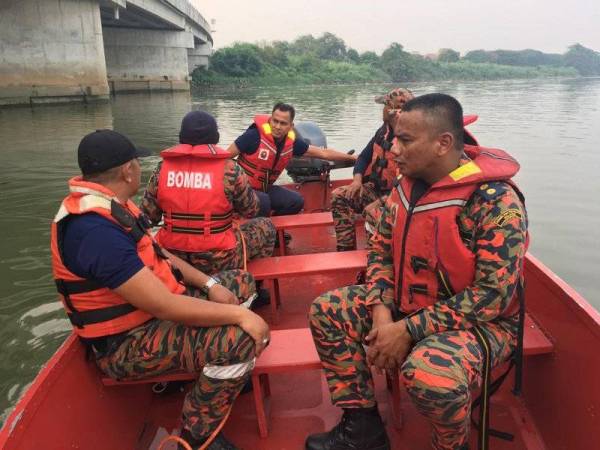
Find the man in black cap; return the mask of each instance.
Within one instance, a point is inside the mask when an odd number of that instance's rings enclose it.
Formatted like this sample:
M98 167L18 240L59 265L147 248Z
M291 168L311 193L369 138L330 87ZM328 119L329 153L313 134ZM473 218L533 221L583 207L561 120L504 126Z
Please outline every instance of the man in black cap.
M210 274L223 270L243 268L248 259L271 256L274 248L276 231L270 219L263 217L251 219L237 227L233 221L234 214L244 218L254 218L259 210L259 200L249 183L246 174L231 157L230 153L218 147L219 135L216 121L211 115L203 111L192 111L186 115L182 121L179 137L180 144L161 152L162 160L150 179L144 195L141 208L155 225L164 219L164 224L157 235L157 240L167 249L200 270Z
M140 187L141 169L137 158L149 154L136 148L125 136L110 130L99 130L84 137L78 149L79 165L83 175L69 180L69 195L64 199L52 225L51 236L53 274L57 288L75 332L91 351L100 369L108 376L117 379L154 377L171 372L185 371L199 374L196 384L186 396L183 407L183 429L181 435L195 449L208 443L205 448L212 450L236 450L234 446L216 431L248 379L256 358L269 342L269 327L259 316L240 305L240 300L254 294L254 281L251 274L238 270L219 273L219 282L159 247L148 231L149 224L131 199Z

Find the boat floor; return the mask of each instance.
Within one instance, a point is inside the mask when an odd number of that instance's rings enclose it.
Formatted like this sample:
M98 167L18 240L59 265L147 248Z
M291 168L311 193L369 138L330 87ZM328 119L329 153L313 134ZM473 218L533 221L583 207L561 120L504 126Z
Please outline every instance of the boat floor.
M230 417L224 429L225 435L242 450L303 450L306 435L327 430L334 426L339 419L341 411L331 404L327 387L322 371L309 371L269 375L272 394L270 398L269 436L263 440L259 436L252 393L241 395L236 402ZM497 450L540 450L545 448L525 407L519 398L510 394L513 379L509 377L500 391L492 397L491 416L491 427L514 435L513 443L491 437L490 448ZM307 313L310 302L320 294L339 286L353 284L356 273L345 273L334 276L312 276L303 278L282 280L280 284L282 299L280 321L274 329L307 328ZM402 392L402 428L398 429L393 425L390 404L391 397L388 393L384 376L375 375L376 395L392 444L392 449L403 450L429 449L431 432L428 424L416 411L405 392ZM179 393L165 396L154 396L145 418L136 449L157 449L161 441L169 434L177 434L180 427L180 413L184 394ZM312 233L291 233L294 237L290 254L294 252L294 247L302 248L302 253L329 251L334 248L333 228L314 229ZM475 428L471 434L471 448L476 448L477 434ZM265 307L259 312L270 322L269 308ZM176 445L170 443L164 446L164 450L175 449ZM113 389L127 389L126 385Z

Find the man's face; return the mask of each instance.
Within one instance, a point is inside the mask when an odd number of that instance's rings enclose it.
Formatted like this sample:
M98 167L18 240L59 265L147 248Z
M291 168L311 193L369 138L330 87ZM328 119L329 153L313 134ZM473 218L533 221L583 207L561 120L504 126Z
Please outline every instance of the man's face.
M282 139L283 137L287 136L288 132L292 129L293 124L291 120L290 112L286 111L274 110L269 120L269 123L271 127L273 138L276 140Z
M418 110L399 113L395 122L394 131L395 137L394 144L391 150L394 155L401 174L414 178L427 179L433 168L434 170L438 161L437 154L437 150L439 146L438 138L432 129L422 112Z

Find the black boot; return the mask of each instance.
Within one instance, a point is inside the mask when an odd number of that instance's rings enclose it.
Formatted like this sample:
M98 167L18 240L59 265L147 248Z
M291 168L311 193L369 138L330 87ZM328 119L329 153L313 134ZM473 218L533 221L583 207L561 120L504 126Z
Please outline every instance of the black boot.
M305 445L305 450L390 450L389 440L384 425L376 407L372 408L359 408L345 409L340 422L329 432L310 435L307 439Z
M219 433L206 449L207 450L239 450L238 448L227 440L222 433ZM190 447L194 450L198 449L204 444L205 440L199 440L195 439L187 429L183 429L180 436ZM185 450L184 446L178 443L178 450Z
M268 290L262 287L262 281L256 282L256 287L257 297L252 303L251 307L250 307L253 311L266 305L270 304L270 294Z
M288 247L292 239L292 235L284 231L284 237L285 247ZM279 248L279 234L277 234L276 237L274 247L275 249Z

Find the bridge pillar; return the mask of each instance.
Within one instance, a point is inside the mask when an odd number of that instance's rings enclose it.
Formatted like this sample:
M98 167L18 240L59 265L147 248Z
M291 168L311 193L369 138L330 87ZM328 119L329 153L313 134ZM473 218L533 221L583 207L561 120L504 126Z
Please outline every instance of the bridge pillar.
M192 33L184 31L136 29L104 27L104 47L109 85L111 92L126 92L164 90L170 91L189 90L188 49L194 49L194 38Z
M108 97L108 90L100 14L97 0L0 0L0 105L25 103L30 104L63 101L102 99Z
M212 53L212 45L209 43L196 40L194 49L188 49L188 62L189 68L188 70L190 74L198 67L208 67L209 57Z

